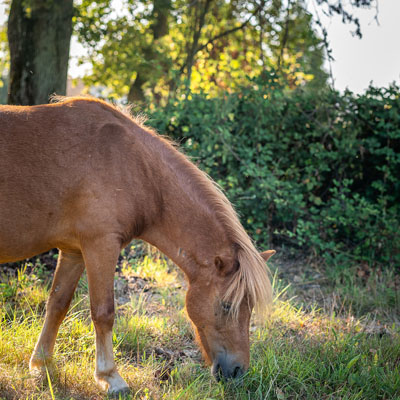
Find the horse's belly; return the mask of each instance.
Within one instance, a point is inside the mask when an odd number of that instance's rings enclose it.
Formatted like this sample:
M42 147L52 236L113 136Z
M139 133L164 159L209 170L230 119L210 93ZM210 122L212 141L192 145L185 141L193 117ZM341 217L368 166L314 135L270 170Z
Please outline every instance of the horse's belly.
M40 210L31 203L32 199L27 192L25 198L13 195L9 192L4 192L0 194L0 262L9 262L28 258L46 251L52 248L50 241L53 223L51 221L48 214Z
M46 237L44 224L34 225L30 223L29 218L25 218L23 214L4 216L4 209L0 211L1 220L0 218L0 263L20 260L28 258L46 251L52 248Z

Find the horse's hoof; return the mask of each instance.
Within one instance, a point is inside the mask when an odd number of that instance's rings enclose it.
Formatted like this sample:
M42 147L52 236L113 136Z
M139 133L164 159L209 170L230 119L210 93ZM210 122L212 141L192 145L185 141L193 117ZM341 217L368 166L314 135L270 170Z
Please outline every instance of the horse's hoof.
M33 386L40 387L47 387L49 386L49 382L52 382L56 377L56 371L52 368L46 369L46 367L32 367L34 368L30 368L29 375L29 384Z
M47 380L46 372L45 368L39 367L34 367L29 369L30 376L33 380L34 382L38 383L42 383Z
M110 388L107 393L110 398L114 398L116 399L123 398L131 393L129 388L127 385L126 387L115 389L114 390Z

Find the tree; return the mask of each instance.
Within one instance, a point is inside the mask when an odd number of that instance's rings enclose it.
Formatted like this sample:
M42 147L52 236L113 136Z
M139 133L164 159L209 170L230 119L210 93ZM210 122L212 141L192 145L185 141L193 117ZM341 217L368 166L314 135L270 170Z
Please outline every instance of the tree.
M8 23L8 37L10 53L10 75L8 104L32 105L49 102L49 96L54 93L61 94L66 94L66 86L70 41L72 32L73 0L12 0Z
M194 2L186 0L161 0L134 2L127 0L123 3L125 11L118 14L112 13L113 0L103 0L94 4L88 0L82 0L77 17L77 25L80 40L88 49L87 61L92 63L92 75L86 78L86 82L91 85L98 83L108 89L104 93L105 97L126 95L129 101L149 99L156 102L175 94L181 88L185 94L187 88L193 91L206 91L212 95L223 89L235 87L248 82L248 77L256 77L267 67L277 67L279 55L281 56L280 68L282 75L289 76L292 81L304 82L318 75L320 86L326 83L326 74L322 69L323 60L321 40L315 35L311 27L311 17L306 11L302 0L290 4L290 22L288 20L284 1L258 0L247 1L199 0ZM294 31L282 38L280 33L284 24ZM279 47L283 42L285 49Z
M361 8L368 9L375 8L376 12L375 17L376 20L378 17L378 0L352 0L348 2L344 0L316 0L318 5L319 5L324 13L330 16L339 15L342 19L343 24L352 24L355 28L353 34L362 39L362 35L361 26L358 18L353 15L352 11L357 8ZM326 32L323 26L320 27ZM320 25L319 21L316 22Z
M169 33L169 28L168 19L171 6L171 0L153 0L153 8L151 16L152 21L151 26L152 37L149 44L143 49L144 61L141 65L139 65L135 80L133 82L130 87L128 95L128 102L145 101L145 96L143 90L143 85L150 79L150 75L154 72L147 67L150 62L159 58L156 50L155 49L157 41Z
M233 90L238 86L248 83L248 78L258 77L266 68L272 69L291 87L306 84L311 87L320 88L327 85L327 74L323 67L327 45L326 30L317 35L316 28L319 21L307 10L305 0L151 0L123 0L118 2L119 10L113 10L115 4L113 0L102 0L97 2L82 0L78 8L76 25L79 39L88 50L88 54L84 61L92 63L92 74L85 79L88 85L99 85L104 88L103 97L125 97L132 102L148 100L152 103L158 103L172 96L186 95L188 91L197 92L205 91L212 96L223 90ZM353 24L359 34L359 23L343 0L317 0L320 10L331 15L340 14L344 22ZM349 5L371 8L377 0L353 0Z
M83 0L79 3L75 26L80 41L88 50L88 56L84 59L92 64L92 74L84 78L86 84L105 87L104 97L120 97L124 95L132 102L144 101L149 82L163 81L172 67L168 49L170 42L170 14L171 0L138 1L124 0L118 11L114 9L112 0L102 0L94 3L90 0ZM157 99L161 96L152 83L152 96Z

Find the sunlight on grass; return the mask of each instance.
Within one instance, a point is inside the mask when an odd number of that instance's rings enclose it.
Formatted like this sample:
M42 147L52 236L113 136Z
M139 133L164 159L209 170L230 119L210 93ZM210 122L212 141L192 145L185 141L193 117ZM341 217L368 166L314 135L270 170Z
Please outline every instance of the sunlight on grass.
M400 329L394 325L386 335L372 335L365 332L362 321L351 316L339 317L314 308L307 311L297 306L294 299L290 299L288 287L275 276L274 283L276 296L274 306L267 320L251 325L251 366L240 385L233 382L216 382L201 360L193 339L192 331L183 309L185 283L175 268L159 258L144 257L142 262L134 266L134 274L140 275L151 286L129 290L129 300L118 306L113 339L117 364L121 373L131 388L132 398L145 399L296 399L344 398L349 399L394 399L400 395ZM84 276L70 310L60 329L52 367L42 382L33 381L28 372L29 359L43 322L43 310L48 284L20 274L13 278L2 279L3 287L10 286L9 291L2 295L0 331L0 399L100 399L105 395L96 387L93 377L95 352L94 329L90 318L89 305ZM123 291L129 286L132 272L125 263L117 287Z
M167 261L162 258L151 259L150 257L146 255L141 263L136 267L136 274L142 278L148 279L154 281L158 284L161 284L162 286L175 285L176 283L177 274L175 270L171 271L168 271L168 265ZM123 273L129 268L129 262L124 264Z

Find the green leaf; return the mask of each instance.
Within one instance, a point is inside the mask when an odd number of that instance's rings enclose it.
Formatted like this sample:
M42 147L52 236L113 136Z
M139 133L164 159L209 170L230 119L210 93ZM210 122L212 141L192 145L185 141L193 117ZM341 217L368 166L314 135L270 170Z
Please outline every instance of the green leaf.
M349 370L353 367L356 362L360 359L361 355L360 354L356 356L347 364L346 369Z

